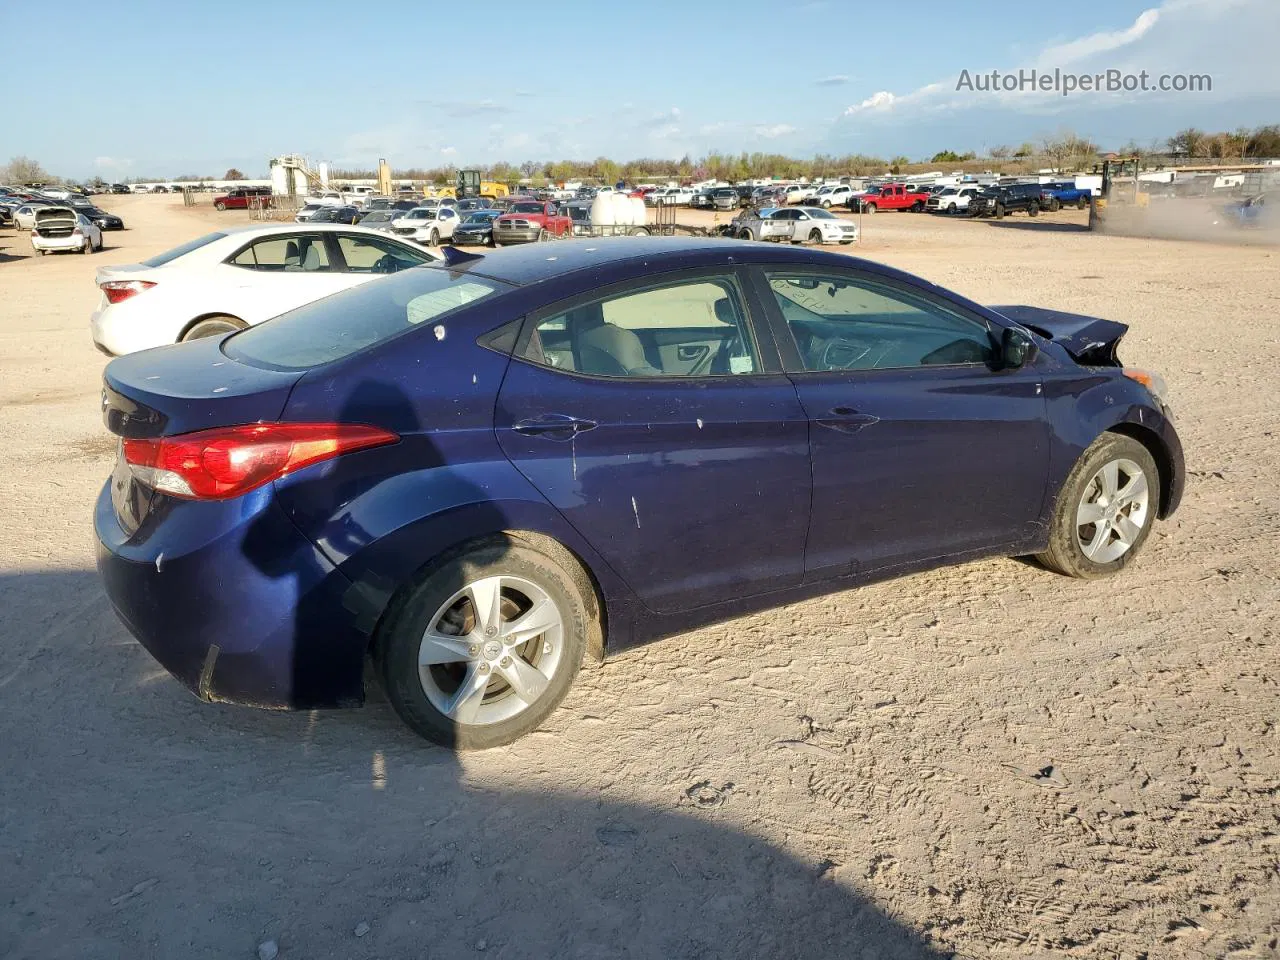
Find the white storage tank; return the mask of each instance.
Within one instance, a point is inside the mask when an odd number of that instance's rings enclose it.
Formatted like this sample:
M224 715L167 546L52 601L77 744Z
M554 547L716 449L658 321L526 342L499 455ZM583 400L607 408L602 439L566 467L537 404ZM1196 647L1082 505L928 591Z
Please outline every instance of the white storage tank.
M627 226L631 225L632 215L631 205L628 198L624 193L616 192L609 195L613 206L614 223L621 226Z
M647 214L645 205L643 199L639 197L630 197L629 199L632 206L632 226L644 226L647 221Z
M606 193L597 193L592 202L590 210L591 223L595 226L613 226L615 222L611 195Z

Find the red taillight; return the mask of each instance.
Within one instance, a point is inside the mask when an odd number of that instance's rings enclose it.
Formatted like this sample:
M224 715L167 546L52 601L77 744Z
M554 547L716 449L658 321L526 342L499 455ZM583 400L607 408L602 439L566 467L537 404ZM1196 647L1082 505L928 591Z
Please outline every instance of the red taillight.
M209 429L192 433L151 439L124 439L123 454L134 475L148 486L174 496L189 499L224 499L237 497L299 469L349 452L397 442L397 434L367 425L327 423L260 423Z
M110 281L104 282L99 285L110 304L116 304L155 286L155 282L138 280L129 281Z

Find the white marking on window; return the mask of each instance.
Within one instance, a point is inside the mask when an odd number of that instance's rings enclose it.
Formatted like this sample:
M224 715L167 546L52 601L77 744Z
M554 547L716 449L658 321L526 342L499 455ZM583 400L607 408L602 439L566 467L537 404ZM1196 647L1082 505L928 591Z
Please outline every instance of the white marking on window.
M641 525L640 519L638 513L638 508L636 500L633 495L631 498L631 504L633 508L633 514L635 518L637 529L640 529Z
M443 341L446 337L447 333L444 325L440 324L435 326L433 331L435 336L438 341Z

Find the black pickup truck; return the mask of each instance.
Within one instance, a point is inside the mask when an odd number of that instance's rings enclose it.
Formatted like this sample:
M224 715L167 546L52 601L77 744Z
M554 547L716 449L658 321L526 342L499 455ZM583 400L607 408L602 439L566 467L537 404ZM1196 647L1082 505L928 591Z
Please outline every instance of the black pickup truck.
M1019 183L996 186L984 189L972 198L967 209L968 215L972 217L991 216L1000 218L1009 213L1022 211L1033 217L1039 214L1041 207L1041 185L1037 183Z

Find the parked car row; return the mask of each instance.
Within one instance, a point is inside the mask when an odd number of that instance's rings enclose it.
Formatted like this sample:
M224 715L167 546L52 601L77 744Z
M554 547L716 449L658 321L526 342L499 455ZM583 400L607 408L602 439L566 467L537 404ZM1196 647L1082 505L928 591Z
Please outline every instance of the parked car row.
M72 251L87 254L103 249L103 231L124 230L124 222L120 217L98 208L88 196L65 189L35 190L0 186L0 225L9 225L19 230L28 231L32 248L43 254L59 251Z

